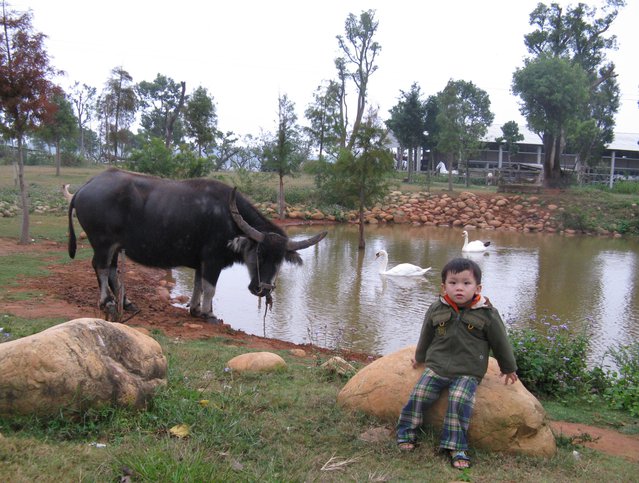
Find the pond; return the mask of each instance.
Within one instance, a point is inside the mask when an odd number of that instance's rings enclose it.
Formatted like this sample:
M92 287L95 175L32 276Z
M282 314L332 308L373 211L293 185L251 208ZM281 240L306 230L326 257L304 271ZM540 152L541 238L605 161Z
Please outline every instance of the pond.
M236 329L252 334L295 342L383 355L416 343L426 309L439 295L441 280L440 270L450 258L462 255L462 229L395 225L366 225L366 250L358 250L358 228L350 224L326 227L288 227L287 231L292 238L304 238L327 228L329 235L317 245L299 252L304 262L303 266L284 265L278 278L272 310L265 314L264 303L248 292L249 275L244 265L236 265L222 272L213 304L215 314ZM491 241L487 252L467 255L477 261L483 272L483 292L499 310L505 322L517 325L534 326L544 318L558 324L567 324L572 331L586 331L590 339L590 362L601 362L607 348L620 343L626 344L639 339L639 241L624 239L478 230L470 232L470 238ZM381 276L375 254L380 248L389 252L389 268L403 261L432 269L420 278ZM179 269L172 271L176 282L172 295L190 294L192 286L192 270Z

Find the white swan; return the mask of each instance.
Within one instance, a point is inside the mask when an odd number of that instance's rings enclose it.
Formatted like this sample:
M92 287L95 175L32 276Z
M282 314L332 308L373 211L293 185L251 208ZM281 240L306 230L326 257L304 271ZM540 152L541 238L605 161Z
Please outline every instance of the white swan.
M471 242L468 241L468 233L465 229L463 232L464 244L461 251L468 252L479 252L487 250L487 248L492 242L484 242L479 240L475 240Z
M388 260L388 255L385 250L381 250L376 253L376 259L381 259L379 273L384 275L405 276L421 276L431 269L432 267L424 268L408 263L401 263L387 270Z

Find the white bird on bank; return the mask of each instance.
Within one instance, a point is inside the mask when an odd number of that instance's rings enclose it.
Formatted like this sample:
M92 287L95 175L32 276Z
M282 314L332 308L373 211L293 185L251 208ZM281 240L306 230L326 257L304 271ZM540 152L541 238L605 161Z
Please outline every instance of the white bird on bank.
M387 270L388 260L388 254L385 250L381 250L376 253L376 259L381 259L379 274L398 276L421 276L431 269L432 267L424 268L408 263L401 263Z
M470 242L468 240L468 233L465 229L462 234L464 238L464 244L462 248L462 252L479 252L487 250L487 248L491 243L490 241L484 242L479 240L475 240Z

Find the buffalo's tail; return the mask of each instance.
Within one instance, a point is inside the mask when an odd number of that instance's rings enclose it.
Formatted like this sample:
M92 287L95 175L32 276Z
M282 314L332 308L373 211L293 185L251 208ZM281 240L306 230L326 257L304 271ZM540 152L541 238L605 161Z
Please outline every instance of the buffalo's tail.
M77 247L77 243L73 223L73 213L75 201L75 196L74 195L69 204L68 211L68 231L69 235L68 244L68 252L69 256L73 259L75 256Z

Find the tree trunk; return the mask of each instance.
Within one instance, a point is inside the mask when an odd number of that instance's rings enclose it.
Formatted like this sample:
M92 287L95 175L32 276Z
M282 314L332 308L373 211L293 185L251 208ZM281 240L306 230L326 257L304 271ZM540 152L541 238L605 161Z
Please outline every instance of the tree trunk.
M408 165L408 182L411 183L413 182L415 161L417 158L417 154L418 148L412 148L409 150Z
M555 188L560 186L561 182L561 170L560 159L562 152L562 135L554 133L544 133L543 137L544 153L544 166L543 185L547 188Z
M360 188L359 213L359 241L358 248L361 250L365 249L364 225L364 187Z
M281 174L279 177L279 184L278 203L278 207L280 221L285 219L285 207L284 186L283 177Z
M56 139L56 156L55 160L56 170L55 176L60 176L61 162L60 141Z
M180 99L174 111L168 117L166 125L165 134L165 145L168 149L170 146L172 141L174 129L174 125L181 111L184 104L185 98L185 90L186 86L184 80L179 84L181 84L181 90Z
M18 134L18 178L21 197L22 211L22 224L19 244L25 245L30 243L29 226L29 207L27 187L24 177L23 145L22 135Z
M453 160L454 156L450 154L448 156L448 189L449 191L453 191L452 180L452 175L453 177L452 170Z
M84 131L82 123L83 122L79 120L79 146L80 154L82 158L86 158L85 146L84 145Z

